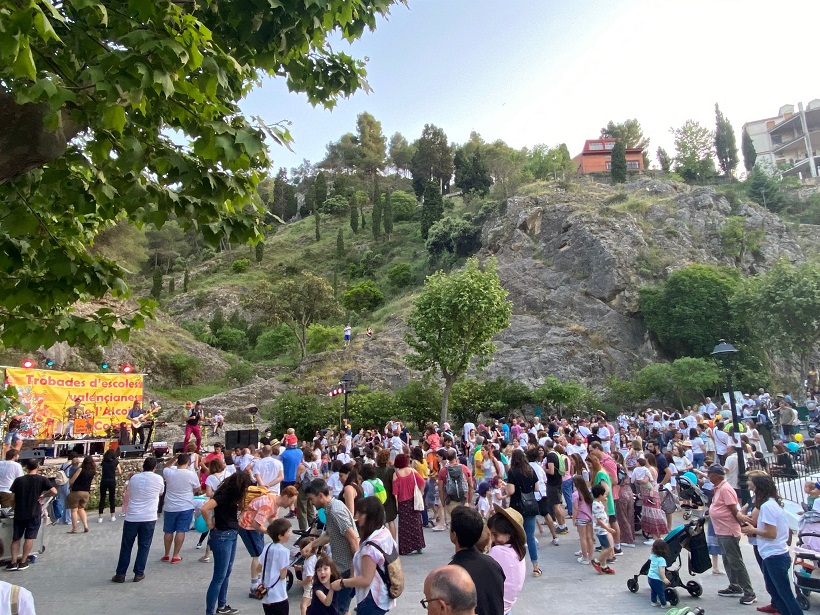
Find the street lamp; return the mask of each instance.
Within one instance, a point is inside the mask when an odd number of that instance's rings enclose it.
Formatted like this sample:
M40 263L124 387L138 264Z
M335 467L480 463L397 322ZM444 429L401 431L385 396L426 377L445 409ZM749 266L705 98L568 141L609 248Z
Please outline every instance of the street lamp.
M348 395L354 393L350 388L351 383L353 382L353 378L346 372L341 378L338 387L333 389L329 392L329 396L332 397L342 394L344 395L344 412L345 430L349 423L348 400Z
M735 448L737 452L738 462L738 489L740 493L740 499L742 504L747 504L750 500L744 453L742 446L741 434L735 398L734 396L731 372L729 366L729 359L739 351L734 346L722 339L721 339L710 355L723 361L726 369L726 385L728 393L733 425L735 442Z

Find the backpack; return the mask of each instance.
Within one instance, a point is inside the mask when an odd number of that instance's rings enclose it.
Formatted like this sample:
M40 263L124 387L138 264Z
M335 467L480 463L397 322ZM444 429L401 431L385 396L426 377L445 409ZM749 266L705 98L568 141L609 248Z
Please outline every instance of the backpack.
M567 458L564 454L556 453L559 460L558 469L561 476L565 475L567 470Z
M364 481L373 487L373 497L375 497L383 504L387 501L387 493L384 485L381 479L376 478Z
M315 478L319 478L319 474L315 464L317 462L309 462L305 464L306 468L301 477L300 487L303 491Z
M627 473L623 466L619 463L617 466L617 480L619 485L623 483L627 478Z
M262 487L255 485L250 485L247 490L242 504L243 511L255 498L269 495L267 488Z
M373 546L376 549L384 556L384 568L377 566L377 571L386 586L391 599L396 599L403 593L405 582L404 575L397 549L395 547L389 555L378 545L374 542L368 541L364 544Z
M447 477L445 489L447 495L451 501L464 502L466 498L467 486L466 479L463 472L463 469L459 463L458 465L448 466L447 471Z

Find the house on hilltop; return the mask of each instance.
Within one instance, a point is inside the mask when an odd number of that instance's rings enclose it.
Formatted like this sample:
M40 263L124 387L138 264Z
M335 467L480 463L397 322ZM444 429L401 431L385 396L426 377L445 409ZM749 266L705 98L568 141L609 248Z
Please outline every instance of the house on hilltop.
M579 173L585 174L592 173L603 173L611 171L611 154L617 139L610 138L586 139L583 151L572 159ZM644 170L643 152L641 148L626 148L627 170L632 171Z
M778 116L745 123L743 129L751 139L756 153L756 165L762 163L774 169L779 169L783 175L796 176L802 179L817 177L820 164L820 99L813 99L804 110L802 103L798 103L797 113L793 105L785 105L778 111Z

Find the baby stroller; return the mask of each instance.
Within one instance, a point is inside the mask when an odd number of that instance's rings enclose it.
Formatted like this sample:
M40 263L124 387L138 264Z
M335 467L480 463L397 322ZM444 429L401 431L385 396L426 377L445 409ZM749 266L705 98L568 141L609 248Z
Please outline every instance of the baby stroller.
M692 517L693 511L697 513L699 510L702 515L701 507L705 506L708 500L707 496L700 488L697 483L693 483L689 477L684 474L678 477L678 481L680 488L680 499L689 501L690 505L681 505L684 510L683 515L683 520L688 520Z
M664 540L669 548L670 554L666 561L667 565L666 575L670 582L665 591L665 598L673 607L679 603L679 595L675 587L681 587L687 590L692 597L700 597L703 590L701 584L693 580L684 583L681 579L680 571L681 565L681 552L684 548L689 551L688 570L690 576L702 573L711 568L711 559L708 552L704 527L706 521L704 516L691 521L686 525L677 527L667 534ZM637 593L639 589L638 577L642 575L648 575L650 563L647 559L638 574L627 580L627 586L630 592Z
M297 545L291 546L291 555L290 568L287 572L286 583L287 581L287 592L291 590L295 579L299 581L303 580L302 573L305 557L301 554L301 550ZM326 517L322 508L322 515L315 515L311 524L306 530L292 530L292 533L298 537L297 544L299 540L307 536L313 536L317 537L321 535L325 526L324 518ZM321 554L321 550L316 554Z
M820 512L809 510L800 517L798 537L798 544L794 549L793 569L795 586L795 593L798 603L803 610L809 610L810 606L809 595L814 592L820 592Z

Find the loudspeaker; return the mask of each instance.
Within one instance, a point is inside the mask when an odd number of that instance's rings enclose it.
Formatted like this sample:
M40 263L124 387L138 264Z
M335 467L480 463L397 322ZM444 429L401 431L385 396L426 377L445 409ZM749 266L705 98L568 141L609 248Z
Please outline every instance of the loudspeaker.
M158 457L162 457L168 454L169 448L167 442L154 442L152 445L154 456Z
M173 455L184 452L184 442L182 441L177 441L179 442L174 442L173 447Z
M19 455L18 460L22 463L29 459L36 459L39 461L39 465L43 465L45 461L45 449L31 449L29 450L20 450L18 454Z
M144 445L121 445L118 449L119 454L120 458L140 458L144 456Z
M257 446L259 439L259 433L257 429L248 429L244 430L225 431L225 445L226 449L231 450L236 447L240 447Z

